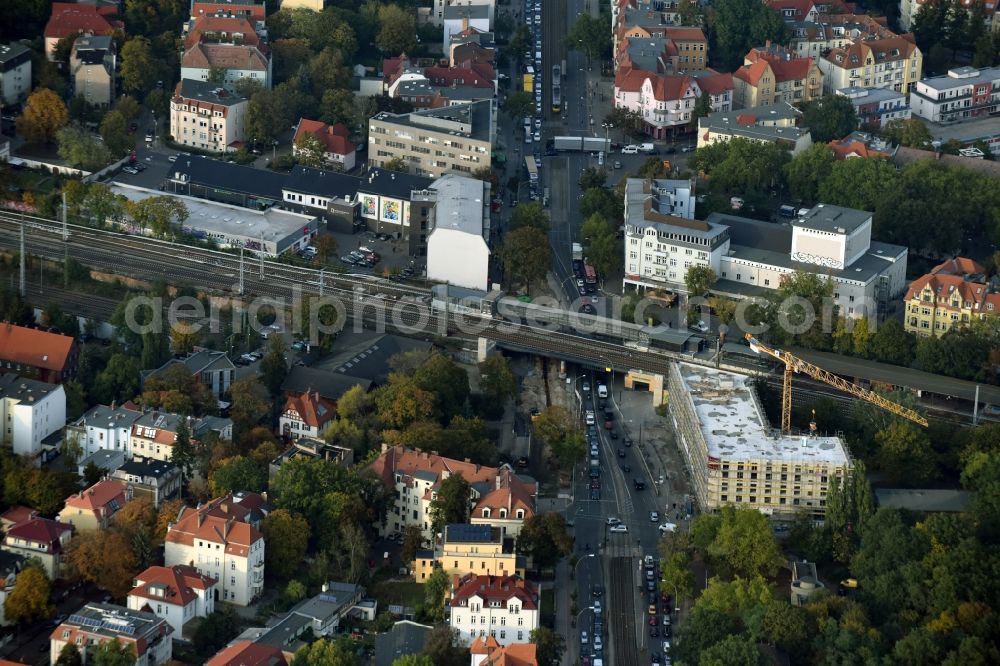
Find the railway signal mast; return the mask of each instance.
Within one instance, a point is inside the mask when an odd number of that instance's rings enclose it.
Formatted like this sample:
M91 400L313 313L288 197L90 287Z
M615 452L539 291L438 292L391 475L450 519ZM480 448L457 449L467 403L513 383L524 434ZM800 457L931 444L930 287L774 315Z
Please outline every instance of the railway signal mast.
M929 426L927 420L917 412L889 400L872 391L861 388L786 351L772 348L760 342L748 332L745 337L754 353L770 355L784 364L781 423L781 432L788 434L791 429L792 376L796 373L801 373L884 409L925 427Z

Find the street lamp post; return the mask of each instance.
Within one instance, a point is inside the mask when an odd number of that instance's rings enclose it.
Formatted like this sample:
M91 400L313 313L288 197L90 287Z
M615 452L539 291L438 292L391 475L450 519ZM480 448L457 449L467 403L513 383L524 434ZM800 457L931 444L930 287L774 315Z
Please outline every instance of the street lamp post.
M579 622L580 616L584 613L588 611L594 611L594 606L588 606L578 612L574 620L574 625L579 627Z
M596 553L588 553L588 554L578 559L577 563L574 567L574 573L573 578L575 579L577 578L578 568L581 563L585 560L589 558L596 557Z

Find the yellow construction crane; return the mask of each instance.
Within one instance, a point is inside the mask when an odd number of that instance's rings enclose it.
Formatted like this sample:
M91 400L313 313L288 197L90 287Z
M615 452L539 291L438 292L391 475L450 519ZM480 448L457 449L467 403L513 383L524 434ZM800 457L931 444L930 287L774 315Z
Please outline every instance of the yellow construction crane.
M782 400L781 429L783 433L789 433L791 428L792 375L796 373L802 373L861 399L865 400L888 411L926 427L928 423L926 419L915 411L888 400L874 392L861 388L786 351L771 348L760 342L748 332L745 337L754 352L770 355L784 364Z

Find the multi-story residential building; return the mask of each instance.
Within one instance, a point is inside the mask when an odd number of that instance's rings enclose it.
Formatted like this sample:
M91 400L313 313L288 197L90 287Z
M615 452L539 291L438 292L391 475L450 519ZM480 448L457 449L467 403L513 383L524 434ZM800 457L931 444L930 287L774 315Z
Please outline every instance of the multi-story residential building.
M453 35L471 28L483 32L491 32L493 28L493 21L495 13L495 0L478 0L474 2L470 0L464 0L460 2L449 2L443 7L442 16L443 37L442 44L447 48L451 41Z
M621 70L616 74L614 106L638 113L643 119L645 132L654 138L667 138L687 129L699 97L703 94L710 94L712 110L722 113L732 109L733 80L731 75L712 72L704 76L684 75L657 75L644 70Z
M104 603L87 603L70 616L52 631L50 638L50 663L56 663L64 646L71 643L77 646L85 664L92 663L94 658L91 651L95 646L116 640L123 646L130 647L136 657L135 666L159 666L172 660L172 644L173 630L169 623L155 614Z
M438 177L446 173L468 174L491 163L492 138L495 131L491 121L492 101L483 101L434 109L427 109L404 114L381 112L369 119L369 135L368 158L370 167L384 168L387 163L397 159L402 160L409 171L421 176Z
M968 66L950 69L947 74L918 81L910 96L910 102L915 115L933 122L955 122L995 114L1000 108L1000 67L976 69Z
M824 84L827 94L848 86L885 88L905 93L911 92L913 86L920 80L922 69L922 54L916 44L905 37L894 37L866 42L856 42L847 47L834 49L819 58L819 66L824 75Z
M484 7L487 13L487 18L490 24L495 20L496 0L433 0L433 5L427 17L428 22L435 26L444 26L446 18L446 14L451 17L452 15L448 8L454 6L458 7L475 6L479 6ZM490 30L490 28L485 28L484 31ZM446 38L444 43L449 42Z
M821 517L825 514L827 492L832 485L840 482L854 466L843 440L836 436L776 434L746 376L687 363L671 364L668 377L673 427L685 443L683 453L689 467L697 501L701 511L710 512L728 505L755 509L773 517L789 519L803 514Z
M279 429L284 437L295 438L304 437L319 438L324 430L336 417L336 406L333 402L321 397L318 392L308 392L303 394L288 396L284 409L279 418Z
M625 286L684 293L686 272L693 266L708 266L720 278L713 291L737 297L759 289L778 289L783 278L798 270L810 272L831 279L834 284L834 300L842 316L850 317L873 316L904 290L907 248L870 241L872 213L820 204L795 220L791 227L769 224L735 216L714 213L704 221L686 219L669 215L655 183L630 178L626 184L625 217Z
M623 32L615 52L615 68L637 68L664 74L688 73L707 69L708 44L704 34L700 28L686 27L661 28L648 30L638 26Z
M45 382L60 383L75 375L79 350L74 337L6 323L1 323L0 328L0 374L11 373Z
M27 560L24 556L17 554L0 550L0 627L10 626L15 623L6 619L5 610L5 604L8 596L14 587L18 573L22 570Z
M990 289L985 267L972 260L962 257L957 257L941 264L911 283L904 298L905 304L904 329L920 336L940 337L953 328L967 325L974 320L989 316L1000 317L1000 294Z
M88 488L67 498L64 507L57 516L60 522L72 525L77 532L103 530L108 528L114 515L123 508L132 498L132 491L127 484L118 480L106 479L100 481Z
M850 98L862 127L877 128L883 128L889 122L893 120L903 120L911 118L911 108L907 101L907 94L886 88L872 88L849 87L836 90L835 94Z
M164 560L165 566L187 565L195 568L200 574L209 576L218 580L219 599L233 604L247 607L262 593L265 544L262 533L251 522L255 513L246 506L241 506L241 498L228 495L208 502L196 508L182 507L175 522L170 525L166 537Z
M132 425L142 416L142 411L130 401L117 407L114 403L110 406L98 405L92 408L75 421L65 425L64 441L72 443L79 447L81 457L86 457L94 454L100 450L130 452L129 439Z
M227 394L234 379L235 365L225 352L198 348L182 358L172 358L159 368L143 376L144 384L150 380L160 376L169 369L177 365L182 365L186 367L197 382L209 389L220 400ZM256 234L248 234L249 238Z
M136 458L124 462L110 473L111 478L127 483L133 497L147 497L152 501L154 508L159 508L162 502L180 495L183 479L180 468L172 463L166 461L151 459Z
M0 380L0 444L11 447L15 454L35 458L43 451L43 440L62 429L66 419L66 396L63 386L20 377L14 374L1 374Z
M120 29L124 27L122 22L114 18L119 9L117 4L52 2L50 18L44 30L45 51L49 60L53 62L56 46L60 39L74 35L82 34L102 36L111 35L115 29Z
M172 627L174 639L181 639L183 627L187 622L197 617L203 618L215 611L215 593L218 581L210 576L203 575L190 566L179 565L171 567L152 566L136 576L133 589L128 594L126 604L129 609L153 614L165 620Z
M34 516L6 528L0 549L7 552L37 559L45 570L50 580L61 578L63 555L73 533L73 526L45 518Z
M225 14L209 14L195 20L189 30L184 42L184 51L181 57L181 78L207 82L213 75L218 76L221 72L221 81L212 81L221 84L231 91L235 89L236 83L245 79L258 82L264 89L270 89L272 82L272 61L269 47L252 20L245 16Z
M799 57L792 51L773 44L768 40L764 46L751 49L744 59L744 64L733 73L734 108L747 108L772 105L781 102L790 104L807 103L822 95L823 75L815 61L809 57Z
M450 576L472 574L496 576L524 575L524 558L517 555L514 551L512 539L503 537L500 529L489 525L451 524L445 526L441 543L431 550L419 550L414 561L413 574L416 582L423 583L429 578L435 567L440 567Z
M714 112L698 119L697 147L701 147L736 137L763 143L770 142L787 146L793 155L798 153L812 145L812 139L808 128L798 127L802 112L784 101L770 106L757 107L727 112Z
M170 103L170 133L176 143L206 151L220 153L233 152L245 142L245 119L248 100L211 82L185 79L178 83Z
M221 439L230 441L232 437L232 421L227 418L209 416L194 418L176 414L156 411L151 411L144 414L133 423L129 437L129 448L126 456L163 461L170 461L181 420L186 418L188 427L190 440L195 443L212 431Z
M476 639L491 636L501 645L529 642L530 632L539 626L539 593L536 585L518 576L498 576L469 574L463 577L454 576L449 604L450 627L458 632L458 640L465 645L471 645Z
M8 106L23 102L31 91L31 50L20 43L12 42L13 43L0 45L0 103Z
M504 536L516 536L525 520L534 515L536 510L537 485L519 478L508 465L496 468L451 459L401 446L383 446L382 454L369 467L395 495L392 506L380 527L381 534L386 535L402 531L409 526L420 527L425 542L432 542L434 538L430 516L430 506L442 481L452 474L459 474L470 484L472 491L470 522L474 524L485 524L499 527Z
M194 20L207 15L213 15L221 13L248 18L257 24L264 24L266 15L266 7L265 0L192 0L190 18ZM282 4L284 8L293 4L287 1Z
M768 7L780 14L783 20L787 23L815 22L819 17L820 11L811 0L766 0L765 3Z
M490 197L491 186L489 182L447 173L433 182L427 199L436 202L431 213L430 230L427 241L427 276L429 280L459 287L484 291L489 288L490 245ZM455 257L462 257L462 261L455 261Z
M301 118L298 123L295 135L293 139L293 155L298 155L301 149L299 142L301 137L306 134L310 134L318 140L322 150L321 158L326 162L344 171L354 170L356 159L356 145L350 141L350 131L341 123L331 125L318 121Z
M75 96L83 97L88 103L103 108L109 107L116 98L115 80L116 76L117 54L115 42L111 36L104 35L98 36L82 35L75 40L71 50L69 62L69 69Z
M612 36L615 59L619 54L619 50L627 39L658 37L669 39L674 45L670 49L676 53L678 70L690 71L708 66L708 42L701 28L690 26L681 26L676 10L678 3L671 0L662 3L657 0L625 0L620 3L613 3Z

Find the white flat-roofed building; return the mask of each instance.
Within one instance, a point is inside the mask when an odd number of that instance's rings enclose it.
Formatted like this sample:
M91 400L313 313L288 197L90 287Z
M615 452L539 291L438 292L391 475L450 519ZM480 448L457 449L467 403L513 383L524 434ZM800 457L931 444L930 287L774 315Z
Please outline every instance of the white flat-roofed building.
M753 508L769 515L790 515L805 511L818 516L824 515L828 489L854 466L843 441L838 437L781 434L770 425L748 376L685 363L671 365L668 380L671 403L671 418L681 450L690 469L699 506L706 511L714 511L725 505Z
M170 196L183 202L188 212L188 218L183 224L185 232L211 240L224 249L242 247L255 252L262 250L264 254L272 257L288 252L294 252L307 246L318 231L319 223L317 217L274 208L261 211L181 195L165 194L156 190L118 183L111 183L110 188L115 194L119 194L134 202L157 196ZM133 233L141 233L140 229L134 228Z
M35 457L42 451L42 441L53 433L62 429L66 421L66 396L63 386L21 377L15 374L0 375L0 421L4 428L0 432L0 444L12 447L14 454Z
M436 180L430 187L436 191L437 202L432 212L432 229L427 240L427 278L432 281L483 291L488 290L490 251L488 241L490 230L490 183L452 174L447 174Z
M910 96L910 102L913 114L933 122L956 122L996 113L1000 107L1000 67L986 68L977 68L966 66L949 70L947 75L932 77L917 82Z
M862 127L867 126L885 127L887 123L893 120L905 120L911 118L912 112L907 100L907 94L887 88L863 87L849 87L836 90L835 94L849 98L857 114Z

